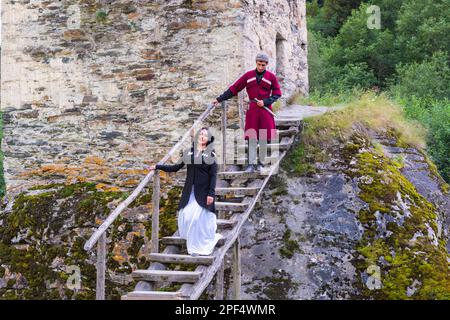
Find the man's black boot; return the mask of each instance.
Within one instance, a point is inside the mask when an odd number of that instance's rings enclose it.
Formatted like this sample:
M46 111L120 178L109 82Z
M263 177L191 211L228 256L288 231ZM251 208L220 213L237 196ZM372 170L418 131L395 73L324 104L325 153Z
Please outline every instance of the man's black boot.
M255 165L251 164L248 164L245 170L243 171L248 172L254 172L255 170Z
M249 139L248 142L247 156L248 162L245 172L254 172L256 168L256 152L257 144L256 140Z

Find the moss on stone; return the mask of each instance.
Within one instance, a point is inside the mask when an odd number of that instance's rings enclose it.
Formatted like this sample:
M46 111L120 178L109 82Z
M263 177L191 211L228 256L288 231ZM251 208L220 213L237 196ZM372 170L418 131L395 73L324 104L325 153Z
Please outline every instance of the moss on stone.
M291 235L292 231L286 226L285 232L284 232L282 240L283 241L283 245L284 246L279 249L280 255L284 258L292 258L295 252L300 252L300 247L297 241L292 239L291 240Z
M448 260L448 254L443 242L439 241L437 245L433 244L427 236L417 238L416 242L410 242L416 233L428 234L427 225L437 234L436 209L433 204L420 195L412 183L403 176L394 162L373 148L353 155L357 160L354 170L346 172L353 177L370 176L372 183L364 183L360 181L358 185L360 189L359 197L369 205L368 209L359 211L358 217L365 229L364 236L356 248L363 258L355 260L355 265L362 274L372 265L381 266L381 289L371 290L362 284L361 289L365 296L380 299L450 299L450 280ZM377 236L376 213L380 213L394 216L398 214L393 210L399 195L408 203L410 215L405 215L403 224L387 223L387 230L392 232L390 236L382 237ZM408 296L408 288L412 286L415 280L420 282L416 291L412 290ZM384 260L385 264L380 264L380 259Z
M96 189L94 183L81 183L73 185L53 184L33 187L33 193L24 192L16 197L11 212L0 212L0 262L13 273L21 274L25 280L25 285L15 288L0 288L0 296L4 298L37 299L59 299L63 298L86 299L95 298L95 283L96 275L95 266L91 261L91 253L87 253L83 248L88 236L82 236L72 228L79 230L95 226L96 219L102 219L110 212L107 204L121 197L121 192L103 192ZM62 297L58 288L48 288L49 283L57 283L64 288L68 277L64 267L71 265L80 267L82 289L76 292L71 290L63 290ZM107 279L107 295L118 285ZM62 264L56 267L51 267L56 258L62 260ZM26 245L18 248L16 244ZM44 192L34 193L40 190ZM72 295L67 296L70 291Z

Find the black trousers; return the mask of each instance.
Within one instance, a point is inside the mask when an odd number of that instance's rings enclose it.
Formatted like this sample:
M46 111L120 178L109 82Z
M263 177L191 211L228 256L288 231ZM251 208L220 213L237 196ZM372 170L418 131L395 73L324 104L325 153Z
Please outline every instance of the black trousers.
M251 139L251 138L247 140L248 146L248 153L247 151L248 158L248 164L263 164L265 163L265 159L267 155L267 139ZM259 145L259 156L257 160L258 150L258 143Z

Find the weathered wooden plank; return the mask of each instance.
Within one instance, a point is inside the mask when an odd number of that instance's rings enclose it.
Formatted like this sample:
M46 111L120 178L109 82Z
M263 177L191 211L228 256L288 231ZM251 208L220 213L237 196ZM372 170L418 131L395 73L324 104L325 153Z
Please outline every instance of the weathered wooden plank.
M236 300L240 300L241 294L241 265L240 244L240 239L239 235L238 235L232 249L232 263L233 285L233 299Z
M222 260L221 266L217 272L216 275L215 291L214 298L216 300L223 300L224 296L224 273L225 265L223 261ZM225 215L223 212L218 212L218 215L219 219L224 219ZM228 233L230 232L225 232Z
M135 279L147 281L169 282L194 283L200 278L202 272L190 271L185 271L163 270L137 270L132 272L132 277Z
M182 254L171 254L157 253L153 253L149 255L149 260L155 262L165 263L188 264L210 265L213 262L214 258L213 256L194 256Z
M260 172L254 172L236 171L227 171L223 172L219 172L218 174L218 178L224 180L243 179L254 179L259 178L262 176Z
M102 233L97 244L97 265L96 292L96 300L105 300L105 281L106 261L106 232Z
M224 270L225 268L223 260L216 274L215 292L214 297L215 300L223 300L224 298Z
M220 219L216 219L216 221L218 228L230 228L236 225L237 221L229 220Z
M163 237L161 240L161 242L165 245L171 245L182 246L186 245L186 240L180 237L176 236L172 236L170 237ZM217 245L219 246L224 244L225 240L225 238L221 238L218 242Z
M227 115L227 104L224 100L221 104L222 108L221 128L222 132L222 162L220 165L220 170L225 172L226 168L226 141Z
M267 163L273 164L278 160L279 156L278 154L272 154L265 157L266 164ZM237 158L236 161L237 164L246 164L248 160L248 159L244 157L245 158ZM259 159L259 156L257 156L256 159Z
M152 200L153 204L152 225L151 251L153 253L159 252L159 214L160 184L160 175L159 170L155 170L154 180L153 185L153 191Z
M280 129L277 130L277 132L279 137L283 137L295 135L299 133L299 129L297 127L293 126L294 127L289 127L289 128L284 130Z
M287 127L296 126L296 127L300 126L301 122L301 120L299 119L281 119L277 118L275 121L276 123L276 127Z
M290 148L291 144L292 143L272 143L266 145L267 151L280 150L286 150ZM238 150L246 150L248 149L248 145L239 145L237 146ZM262 146L258 144L257 147L257 149L261 149Z
M259 189L260 188L254 187L224 187L222 188L216 188L215 190L215 194L223 196L228 195L232 196L235 195L253 195L257 193Z
M158 289L159 284L155 282L153 282L139 281L136 285L134 291L154 291ZM172 254L176 254L180 253L180 247L178 246L169 245L164 249L163 253ZM164 270L167 268L164 264L156 262L152 262L149 267L148 270ZM178 235L178 231L177 231L171 236L176 236Z
M218 210L224 210L236 212L240 212L244 211L247 207L247 204L242 203L224 202L217 202L216 200L215 205L215 209Z
M176 291L176 292L153 291L152 291L135 291L127 293L125 296L121 296L121 300L179 300L183 299L181 292Z

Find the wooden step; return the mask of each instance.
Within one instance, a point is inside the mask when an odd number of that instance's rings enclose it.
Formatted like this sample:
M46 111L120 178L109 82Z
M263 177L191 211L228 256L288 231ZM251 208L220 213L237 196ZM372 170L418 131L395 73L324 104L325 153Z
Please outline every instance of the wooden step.
M277 130L278 136L281 137L285 137L295 135L299 133L299 129L297 127L293 126L288 129L282 130Z
M172 236L170 237L163 237L161 240L161 242L165 245L169 245L182 246L186 245L186 240L180 237ZM225 242L225 238L221 238L217 243L218 246L220 246L224 244Z
M182 298L181 293L177 291L177 292L152 291L132 291L134 292L130 292L125 295L121 297L121 300L181 300Z
M194 256L183 254L174 254L154 253L149 254L149 260L153 262L181 264L188 264L209 265L214 261L214 256Z
M275 150L288 150L291 145L291 143L278 143L274 144L267 144L266 146L268 151ZM248 149L248 145L238 145L238 150L246 150ZM259 144L257 147L258 151L259 150L261 146Z
M301 119L294 119L284 118L286 119L281 118L277 118L275 121L276 123L276 127L290 127L292 126L299 127L301 123Z
M279 156L280 155L276 154L274 155L269 155L265 157L266 164L272 164L276 162L278 160ZM246 157L242 158L239 158L235 160L237 164L244 164L248 161ZM257 155L256 159L260 158Z
M218 210L230 211L237 212L244 212L248 205L243 203L223 202L217 202L216 200L215 205L215 209Z
M224 172L218 172L218 178L224 180L244 179L254 179L261 178L262 176L260 172L255 172L235 171L226 171Z
M225 187L221 188L216 188L215 190L215 194L223 196L227 195L231 196L244 195L255 195L259 190L259 188L255 187Z
M132 272L132 277L137 280L150 281L165 282L165 281L169 282L190 283L195 283L200 277L202 273L195 271L185 271L163 270L137 270Z
M235 224L236 226L237 221L228 220L222 219L216 219L216 221L218 228L232 228Z

